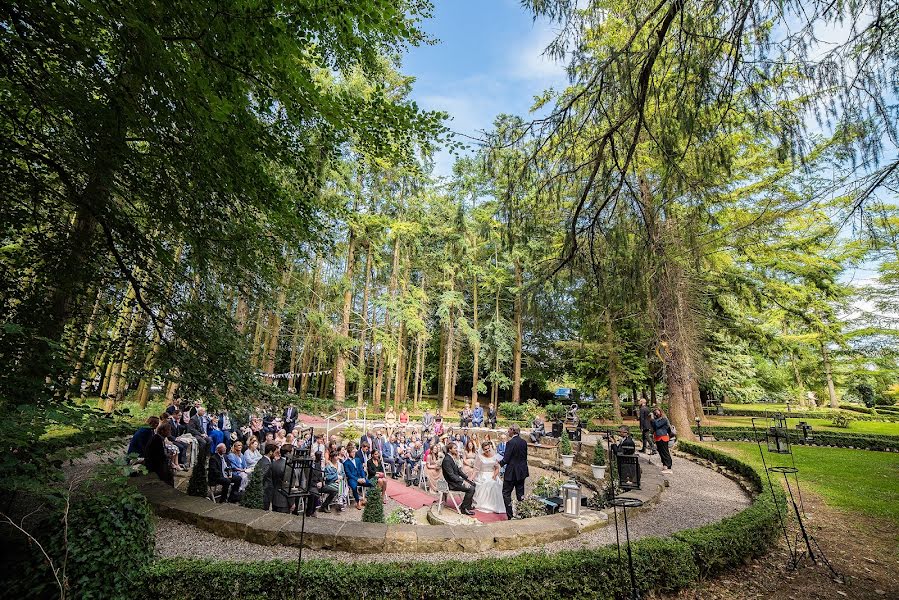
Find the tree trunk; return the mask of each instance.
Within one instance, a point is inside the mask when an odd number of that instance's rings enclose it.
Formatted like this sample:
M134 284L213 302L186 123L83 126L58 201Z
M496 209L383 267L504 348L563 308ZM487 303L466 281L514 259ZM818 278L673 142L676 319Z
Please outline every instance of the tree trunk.
M276 307L271 316L271 323L270 334L266 351L264 373L274 374L281 324L281 314L285 306L288 287L290 282L293 266L293 261L288 256L288 264L282 276L281 287L278 295ZM268 382L273 386L277 386L277 380L273 378L268 378Z
M295 317L292 337L291 342L291 347L289 371L290 372L287 391L290 393L296 393L295 382L295 375L297 364L297 352L299 337L299 331L301 323L300 315L298 312Z
M259 358L263 332L264 330L264 305L260 303L255 321L255 326L251 356L250 362L252 367L255 369L259 368Z
M422 333L417 336L415 371L414 382L413 411L417 411L420 399L420 395L422 391L422 383L421 378L423 374L422 366L423 342L424 337Z
M343 280L344 291L343 300L342 317L335 362L333 368L334 390L334 399L336 408L340 410L344 408L346 395L346 380L345 371L347 359L347 341L349 337L349 329L352 306L352 286L354 274L355 258L355 236L351 228L349 234L345 274Z
M81 371L89 348L101 302L102 296L102 289L98 289L96 297L89 320L87 324L76 364L69 382L69 389L71 396L80 392L80 385L83 378Z
M109 354L110 365L108 366L102 396L104 403L104 411L112 412L118 391L119 377L121 363L134 314L135 290L133 286L129 285L120 310L120 315L116 325L114 337L110 345L111 350Z
M520 261L516 259L515 264L515 273L516 293L514 311L516 334L514 349L513 366L512 402L518 404L522 401L520 392L521 386L522 344L522 277Z
M619 363L614 333L611 322L611 318L608 307L604 312L604 322L608 352L608 365L610 392L610 396L613 408L613 417L616 422L620 422L622 418L621 409L621 403L618 391L619 381Z
M829 399L831 408L836 409L839 405L832 374L832 367L830 359L830 356L825 343L820 343L823 361L823 365L825 372Z
M367 358L365 345L366 341L367 330L369 326L368 307L371 282L371 272L372 250L373 244L369 242L367 248L365 266L365 281L363 293L361 312L362 319L360 331L358 365L359 377L357 388L357 406L362 406L364 402L364 392L368 378L367 369Z
M245 297L241 294L238 299L237 306L235 312L236 330L242 335L246 333L248 315L249 309ZM179 255L180 253L180 246L179 248Z
M478 381L480 340L478 326L478 284L477 275L475 275L473 281L472 295L473 297L473 327L475 334L475 339L472 345L473 360L472 373L472 386L471 399L472 403L478 402Z
M454 393L452 388L453 378L452 371L454 362L453 357L453 352L455 343L454 336L454 325L452 309L448 313L447 332L446 355L444 362L444 386L442 400L442 409L445 417L447 416L450 408ZM454 289L452 280L450 283L450 292Z

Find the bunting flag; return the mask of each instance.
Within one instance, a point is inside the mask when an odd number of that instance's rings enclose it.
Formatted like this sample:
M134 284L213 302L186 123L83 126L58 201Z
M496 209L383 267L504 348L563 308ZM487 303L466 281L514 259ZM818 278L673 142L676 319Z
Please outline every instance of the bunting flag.
M331 373L331 370L302 373L291 373L293 372L272 374L259 372L257 375L263 378L274 379L288 379L292 377L315 376L327 374Z

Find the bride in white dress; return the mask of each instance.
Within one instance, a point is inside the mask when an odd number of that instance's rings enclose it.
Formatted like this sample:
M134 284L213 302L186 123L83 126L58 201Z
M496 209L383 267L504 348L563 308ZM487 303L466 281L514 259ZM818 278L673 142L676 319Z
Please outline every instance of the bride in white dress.
M492 442L483 442L482 450L475 462L475 467L477 474L475 481L476 487L473 499L476 509L483 512L504 513L506 512L502 496L503 481L499 475L500 467Z

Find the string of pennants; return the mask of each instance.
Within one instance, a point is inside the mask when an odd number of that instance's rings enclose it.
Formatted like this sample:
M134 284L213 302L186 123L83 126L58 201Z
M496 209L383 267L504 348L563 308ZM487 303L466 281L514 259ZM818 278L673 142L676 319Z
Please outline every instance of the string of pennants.
M256 374L260 377L270 379L286 379L307 376L316 376L330 374L332 370L324 370L320 371L310 372L304 373L294 372L272 374L260 372Z

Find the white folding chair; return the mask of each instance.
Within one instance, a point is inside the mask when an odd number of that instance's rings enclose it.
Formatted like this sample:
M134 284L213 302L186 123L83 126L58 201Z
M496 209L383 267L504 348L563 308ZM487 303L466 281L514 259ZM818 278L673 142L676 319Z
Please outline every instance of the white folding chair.
M428 492L430 491L429 486L429 478L427 474L427 470L425 467L424 461L419 461L417 466L419 474L419 486L423 491Z
M448 484L445 479L438 479L436 482L436 486L438 493L438 502L437 513L440 514L444 503L447 498L451 500L457 511L461 515L461 511L460 506L452 492L449 489Z

